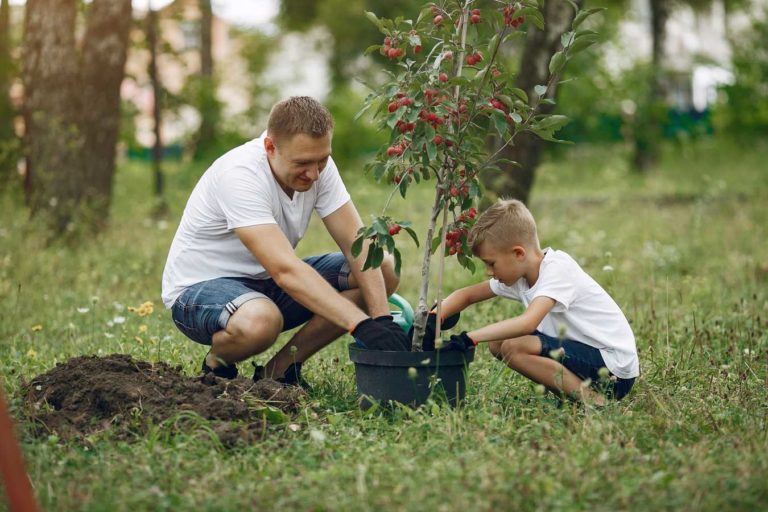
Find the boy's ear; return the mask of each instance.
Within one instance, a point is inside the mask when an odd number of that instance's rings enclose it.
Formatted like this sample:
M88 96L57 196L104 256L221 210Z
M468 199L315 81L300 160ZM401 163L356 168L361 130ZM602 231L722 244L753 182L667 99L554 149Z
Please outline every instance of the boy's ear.
M520 260L524 259L526 255L526 251L524 247L520 245L516 245L512 247L512 251L515 256L516 259Z

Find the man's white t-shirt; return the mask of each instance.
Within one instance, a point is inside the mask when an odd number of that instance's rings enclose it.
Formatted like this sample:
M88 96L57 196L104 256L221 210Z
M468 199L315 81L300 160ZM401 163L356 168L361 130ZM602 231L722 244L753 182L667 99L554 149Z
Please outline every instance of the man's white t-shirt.
M240 227L276 223L294 248L303 236L309 224L313 210L323 219L348 202L350 198L332 158L315 182L307 192L294 192L292 199L282 189L271 171L264 145L265 133L262 136L233 149L216 160L200 179L190 196L171 246L164 270L162 284L162 300L169 309L185 288L200 282L221 277L246 277L263 280L269 277L264 268L243 244L233 230Z
M536 329L541 332L554 338L561 337L561 328L565 329L564 337L599 349L609 371L618 378L631 378L639 376L639 363L634 335L626 318L617 304L603 288L580 267L578 263L565 252L548 248L540 267L539 276L533 287L529 287L524 277L508 287L495 279L490 279L490 287L496 295L516 300L526 307L537 297L546 296L557 302Z

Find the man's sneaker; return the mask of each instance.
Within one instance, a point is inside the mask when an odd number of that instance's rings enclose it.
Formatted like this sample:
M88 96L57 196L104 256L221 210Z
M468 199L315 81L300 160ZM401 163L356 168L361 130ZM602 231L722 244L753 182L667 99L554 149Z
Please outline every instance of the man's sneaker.
M279 383L287 385L300 387L307 391L308 391L312 388L307 381L301 376L301 362L297 362L290 365L286 370L283 377L275 379ZM254 364L254 372L253 379L255 382L260 380L266 378L266 373L265 366Z
M206 362L207 354L202 363L202 370L204 375L209 373L213 373L217 377L228 379L233 379L238 376L238 372L237 368L235 364L227 365L228 366L223 365L213 368L209 367Z

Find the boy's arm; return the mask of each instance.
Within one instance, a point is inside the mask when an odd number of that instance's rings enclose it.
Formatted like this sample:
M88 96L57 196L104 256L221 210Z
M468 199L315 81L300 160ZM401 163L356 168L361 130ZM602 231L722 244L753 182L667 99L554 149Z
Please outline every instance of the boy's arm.
M454 314L462 311L473 304L495 297L496 295L491 289L489 281L485 281L480 283L459 289L454 291L445 298L441 304L441 317L444 319Z
M523 313L516 317L485 326L465 334L475 343L500 340L518 337L533 333L546 315L554 306L556 302L551 298L543 296L539 296L534 299Z

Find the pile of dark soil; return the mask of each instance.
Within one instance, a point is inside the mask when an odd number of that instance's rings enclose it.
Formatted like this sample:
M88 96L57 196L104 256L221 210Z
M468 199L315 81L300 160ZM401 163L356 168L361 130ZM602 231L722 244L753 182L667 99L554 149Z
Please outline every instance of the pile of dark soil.
M152 363L134 359L128 355L115 354L104 357L86 356L73 358L24 384L21 389L24 411L36 435L56 435L63 441L82 439L90 435L109 430L118 438L129 439L146 434L151 426L167 422L172 431L182 431L206 423L216 433L224 446L230 447L242 442L254 442L269 434L268 423L287 420L297 413L304 393L299 388L287 387L268 379L257 382L244 378L229 380L217 378L212 375L189 377L182 374L180 366L172 367L162 362Z

